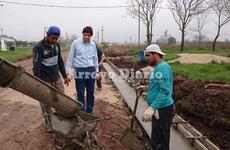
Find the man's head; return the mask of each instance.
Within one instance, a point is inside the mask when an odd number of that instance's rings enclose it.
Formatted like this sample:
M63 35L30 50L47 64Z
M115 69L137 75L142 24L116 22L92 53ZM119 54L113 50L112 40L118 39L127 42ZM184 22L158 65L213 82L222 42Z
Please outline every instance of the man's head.
M153 44L149 45L146 49L145 52L147 59L149 62L151 66L155 66L161 62L163 57L163 55L164 55L166 54L162 52L159 46L155 44Z
M50 26L47 32L47 41L49 44L53 44L56 43L60 35L60 31L59 27L55 26Z
M88 26L84 27L82 32L83 36L83 40L85 43L89 43L91 38L93 35L93 31L92 27Z

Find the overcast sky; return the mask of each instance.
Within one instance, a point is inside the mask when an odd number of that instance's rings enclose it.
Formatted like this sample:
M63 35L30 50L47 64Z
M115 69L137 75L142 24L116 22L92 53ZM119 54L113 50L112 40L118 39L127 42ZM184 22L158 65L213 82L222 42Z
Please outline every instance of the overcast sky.
M5 6L0 7L0 26L3 30L4 34L15 37L18 40L39 41L43 36L44 27L52 25L56 25L60 27L63 35L67 32L69 35L74 34L81 38L81 31L84 26L89 25L93 27L95 35L97 31L100 31L103 24L104 28L104 37L105 41L114 42L119 42L130 41L137 42L137 21L128 16L125 8L118 8L100 9L92 8L82 9L52 8L20 5L1 3ZM48 0L8 0L10 1L30 3L53 5L84 6L114 6L127 5L127 0ZM180 32L174 20L170 11L162 8L156 16L155 23L153 29L153 41L160 37L165 31L167 28L168 33L180 40ZM211 15L209 21L206 26L205 33L212 41L217 31L214 21L216 16ZM230 24L223 27L219 40L230 39ZM141 28L141 39L142 43L146 38L145 27L142 23ZM189 32L187 38L191 38L193 33ZM162 6L166 6L164 3ZM191 25L195 23L191 23Z

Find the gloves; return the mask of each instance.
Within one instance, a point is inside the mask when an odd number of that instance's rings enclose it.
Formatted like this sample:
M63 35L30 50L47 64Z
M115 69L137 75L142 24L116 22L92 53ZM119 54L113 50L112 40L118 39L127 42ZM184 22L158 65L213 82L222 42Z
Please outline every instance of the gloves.
M154 115L156 119L159 119L159 114L158 110L153 109L151 106L149 106L144 113L142 117L142 121L144 122L148 122L152 120L152 116Z

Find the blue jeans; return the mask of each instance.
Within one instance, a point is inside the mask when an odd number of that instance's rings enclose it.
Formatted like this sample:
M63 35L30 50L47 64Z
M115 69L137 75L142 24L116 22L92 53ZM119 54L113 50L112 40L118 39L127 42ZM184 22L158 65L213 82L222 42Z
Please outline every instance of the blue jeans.
M75 79L77 95L77 100L78 100L83 104L82 111L89 113L90 113L93 111L94 103L94 90L95 78L96 70L95 72L95 67L89 67L85 68L76 68L75 71ZM87 92L86 95L86 99L85 96L85 87Z

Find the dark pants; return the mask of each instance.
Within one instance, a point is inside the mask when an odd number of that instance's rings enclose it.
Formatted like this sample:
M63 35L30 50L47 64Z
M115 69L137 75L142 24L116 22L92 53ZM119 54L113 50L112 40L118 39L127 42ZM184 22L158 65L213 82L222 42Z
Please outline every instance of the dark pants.
M96 81L97 85L97 88L102 88L101 81L101 75L99 79L99 80ZM101 66L99 66L99 73L101 70Z
M152 125L151 142L154 150L169 150L170 138L170 128L172 121L172 120L174 116L174 107L175 106L171 105L170 106L163 108L158 109L159 114L159 118L158 120L153 116L152 121Z
M77 95L77 99L83 104L82 111L89 113L91 113L93 111L94 103L94 93L95 75L95 67L90 67L86 68L77 68L76 71L76 75L75 79ZM85 87L87 92L86 95L86 99L85 96Z

